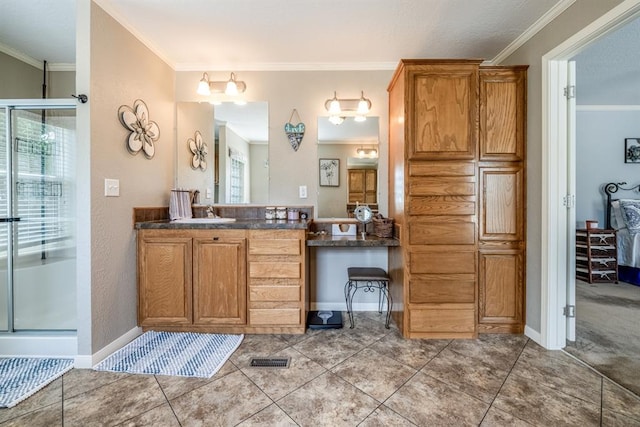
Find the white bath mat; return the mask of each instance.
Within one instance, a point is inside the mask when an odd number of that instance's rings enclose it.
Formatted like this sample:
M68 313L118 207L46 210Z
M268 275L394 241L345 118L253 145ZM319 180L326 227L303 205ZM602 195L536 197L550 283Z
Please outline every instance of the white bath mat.
M68 371L73 368L74 361L70 359L30 358L0 358L0 407L10 408L14 406L23 400L29 397Z
M148 331L121 349L111 355L94 367L95 370L115 372L209 378L215 374L242 342L244 335L188 333Z

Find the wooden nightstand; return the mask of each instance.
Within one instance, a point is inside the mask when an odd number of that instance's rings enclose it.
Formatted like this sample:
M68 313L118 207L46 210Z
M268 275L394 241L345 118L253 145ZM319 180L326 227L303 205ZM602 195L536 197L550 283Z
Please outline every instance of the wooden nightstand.
M617 270L617 258L616 231L612 229L576 229L576 277L589 283L618 283Z

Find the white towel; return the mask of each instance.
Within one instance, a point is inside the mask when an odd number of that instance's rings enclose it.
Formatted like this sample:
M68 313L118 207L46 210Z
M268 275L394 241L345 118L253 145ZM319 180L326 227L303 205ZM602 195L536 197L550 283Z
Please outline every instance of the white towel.
M170 216L170 220L173 220L192 217L192 212L190 198L190 194L188 190L177 190L175 189L171 191L169 212Z

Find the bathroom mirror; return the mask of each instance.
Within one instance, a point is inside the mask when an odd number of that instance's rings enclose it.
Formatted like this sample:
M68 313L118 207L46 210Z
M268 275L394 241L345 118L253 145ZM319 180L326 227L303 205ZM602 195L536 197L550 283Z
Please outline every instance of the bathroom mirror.
M342 123L337 125L330 122L328 117L318 117L318 159L340 159L339 181L340 185L336 187L318 187L318 217L323 218L331 217L342 218L350 216L353 212L355 201L363 202L367 200L376 212L377 207L373 200L377 202L378 190L377 176L379 145L379 117L368 117L365 122L356 122L353 117L345 117ZM363 194L350 193L350 182L352 190L356 189Z
M269 131L267 102L250 102L243 105L224 103L217 105L194 102L181 102L177 104L176 177L176 186L180 188L197 189L200 193L199 204L268 204L269 200L268 188L269 178L268 147ZM208 165L205 170L191 168L193 154L189 147L188 140L194 138L195 131L199 131L207 148L206 160Z

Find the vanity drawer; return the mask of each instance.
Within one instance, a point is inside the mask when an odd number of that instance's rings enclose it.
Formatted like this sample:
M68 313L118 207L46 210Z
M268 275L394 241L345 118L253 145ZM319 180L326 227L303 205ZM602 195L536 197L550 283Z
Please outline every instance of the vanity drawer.
M301 270L301 262L267 262L251 261L249 264L249 278L289 278L298 279L302 277Z
M467 246L432 246L428 249L424 249L420 251L410 252L410 272L413 274L436 274L459 273L476 273L476 252L474 247L470 246L468 250L463 249Z
M249 255L299 255L302 253L300 239L284 239L276 238L271 240L253 239L249 241Z
M293 302L300 301L301 296L300 293L300 286L257 286L251 285L249 296L251 302L268 302L289 301Z
M297 325L301 323L301 312L299 308L262 309L255 308L257 309L249 309L249 321L251 325Z
M410 303L472 303L475 301L476 277L474 274L432 274L428 275L412 275L409 283Z
M440 333L475 334L475 310L472 308L462 308L457 309L447 308L430 307L425 309L412 308L410 311L410 318L409 320L411 332L424 333Z

